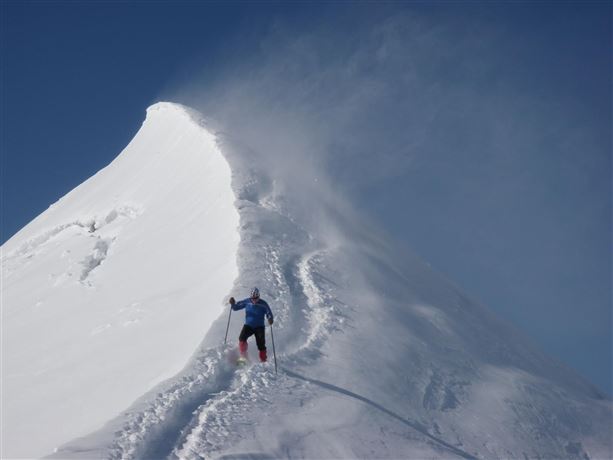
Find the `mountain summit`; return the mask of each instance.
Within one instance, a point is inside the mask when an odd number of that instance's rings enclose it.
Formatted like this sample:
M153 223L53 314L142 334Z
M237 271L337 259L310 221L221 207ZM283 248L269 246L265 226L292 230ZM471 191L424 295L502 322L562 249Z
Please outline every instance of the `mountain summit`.
M53 456L59 458L507 458L610 458L612 404L578 376L539 351L533 344L416 257L398 250L337 195L332 186L306 167L299 177L281 173L274 160L226 132L212 133L197 112L177 104L160 103L148 108L146 120L134 139L111 164L53 205L2 247L2 385L2 456L11 457ZM239 311L230 316L228 346L223 345L229 315L228 296L244 297L257 285L276 316L273 328L266 331L270 358L273 332L279 373L272 362L237 368L230 359L243 319ZM249 344L255 364L255 344Z

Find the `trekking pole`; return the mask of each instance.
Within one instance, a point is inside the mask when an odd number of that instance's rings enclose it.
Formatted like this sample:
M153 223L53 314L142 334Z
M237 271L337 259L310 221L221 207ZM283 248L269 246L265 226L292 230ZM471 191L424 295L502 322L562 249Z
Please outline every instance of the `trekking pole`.
M224 345L226 345L228 332L229 328L231 315L232 309L231 307L230 310L228 320L226 332L224 340Z
M273 349L273 354L275 366L275 374L277 374L277 362L275 348L274 335L273 330L273 326L271 323L271 334Z

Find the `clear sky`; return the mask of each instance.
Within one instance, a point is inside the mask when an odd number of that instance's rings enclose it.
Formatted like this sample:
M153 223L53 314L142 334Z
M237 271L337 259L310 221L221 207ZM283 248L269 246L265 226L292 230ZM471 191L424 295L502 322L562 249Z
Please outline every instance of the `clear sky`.
M1 2L1 60L2 242L74 187L109 163L127 144L143 121L145 107L163 98L193 105L230 126L259 126L280 139L291 133L296 145L322 165L337 182L339 190L396 239L407 245L471 294L514 323L543 348L611 395L611 125L611 2L528 2L524 3L460 2L321 3L237 2Z

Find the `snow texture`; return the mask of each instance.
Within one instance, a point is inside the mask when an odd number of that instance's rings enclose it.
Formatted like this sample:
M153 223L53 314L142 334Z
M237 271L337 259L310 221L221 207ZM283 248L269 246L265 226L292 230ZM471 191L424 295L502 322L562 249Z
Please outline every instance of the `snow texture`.
M100 173L58 203L56 215L44 214L4 246L3 358L12 372L3 378L3 404L10 403L2 429L8 455L51 455L50 442L66 441L51 458L180 459L223 458L611 458L612 403L574 373L545 355L531 343L413 255L398 250L336 194L331 183L274 175L264 155L223 131L212 135L200 115L182 106L164 103L151 107L142 130L112 166L116 175ZM222 296L244 297L256 285L275 313L275 325L266 331L270 362L238 368L234 365L236 339L244 318L238 311L231 315L229 345L223 345L229 311L220 307ZM90 304L104 306L120 316L165 325L138 331L126 327L125 342L107 340L105 351L89 348L91 338L77 336L41 346L31 328L40 336L43 322L57 330L68 329L67 324L96 338L118 329L117 322L102 317ZM131 193L109 205L110 190L131 186L137 175L143 194ZM24 362L38 356L38 370L56 360L55 378L36 376ZM70 309L53 297L55 281L72 287ZM149 380L123 388L155 364L160 366ZM160 147L155 172L144 161L145 153ZM176 194L173 200L153 200L163 186ZM122 256L134 279L118 285L127 272L117 260ZM230 169L217 152L221 151L231 167L232 194L225 189ZM48 414L44 423L28 425L40 412ZM44 392L29 402L28 386ZM39 439L44 427L54 432L54 439ZM180 373L173 367L194 352ZM272 349L273 331L278 369L275 374ZM119 363L101 363L111 351ZM140 298L140 286L149 286L149 297ZM188 151L194 155L184 163L176 158ZM258 361L254 344L250 344L251 363ZM204 192L198 189L204 182L217 184ZM65 412L64 407L85 406L82 411ZM215 163L197 169L195 160ZM112 284L113 299L102 289ZM75 428L60 435L60 425ZM79 381L82 371L94 378ZM159 226L169 230L155 237ZM135 346L144 343L147 355ZM234 209L239 215L238 236Z

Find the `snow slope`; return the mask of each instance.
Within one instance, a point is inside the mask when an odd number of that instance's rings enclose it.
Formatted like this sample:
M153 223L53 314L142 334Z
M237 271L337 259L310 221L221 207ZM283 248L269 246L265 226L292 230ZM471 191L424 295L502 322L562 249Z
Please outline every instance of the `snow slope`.
M257 285L275 313L274 334L279 371L275 374L273 362L237 369L229 362L234 348L222 346L228 318L224 310L205 332L190 361L179 373L155 386L100 429L65 444L51 457L60 458L339 458L612 458L611 429L612 405L589 384L536 349L526 338L499 320L418 259L390 245L387 238L360 217L313 168L303 167L298 174L285 174L268 155L232 133L218 130L215 141L231 167L235 206L240 216L240 241L236 254L238 273L225 273L221 295L246 296L250 287ZM182 112L181 122L205 131L197 114L181 107L164 104L163 109ZM243 319L240 311L231 316L230 339L234 345ZM186 279L181 289L192 290L200 280ZM191 180L197 171L185 171L184 180ZM269 327L266 340L271 351L271 331ZM211 294L200 291L200 302ZM186 189L185 202L193 198ZM110 262L90 272L110 267ZM186 213L177 221L189 221ZM217 243L209 236L208 247ZM249 348L255 361L254 343ZM189 256L177 253L177 260ZM167 223L167 214L158 215Z
M111 164L61 199L2 246L2 458L40 457L72 439L94 431L158 383L174 375L184 366L212 322L222 311L222 302L237 274L235 255L240 240L229 166L215 144L215 138L193 121L188 113L179 106L161 103L148 108L147 118L135 138Z

